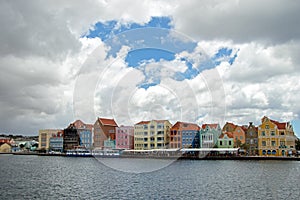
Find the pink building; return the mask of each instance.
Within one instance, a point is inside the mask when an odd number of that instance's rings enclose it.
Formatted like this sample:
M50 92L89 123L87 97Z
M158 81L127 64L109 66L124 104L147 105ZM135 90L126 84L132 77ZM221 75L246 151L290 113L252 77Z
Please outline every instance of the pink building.
M120 127L116 127L116 148L119 149L134 149L134 127L132 126L125 126L121 125Z

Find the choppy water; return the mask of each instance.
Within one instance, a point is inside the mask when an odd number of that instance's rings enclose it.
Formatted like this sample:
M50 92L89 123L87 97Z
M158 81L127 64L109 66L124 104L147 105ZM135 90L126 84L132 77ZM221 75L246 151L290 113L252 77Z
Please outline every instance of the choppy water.
M104 165L95 158L47 157L30 156L0 155L0 199L299 199L300 195L300 162L296 161L196 161L188 160L176 161L167 167L148 173L129 173L112 169ZM144 167L140 165L134 163L149 163L149 160L133 159L113 160L114 163L119 162L119 166L126 165L124 169L140 170L136 167ZM162 162L158 161L153 160L153 162Z

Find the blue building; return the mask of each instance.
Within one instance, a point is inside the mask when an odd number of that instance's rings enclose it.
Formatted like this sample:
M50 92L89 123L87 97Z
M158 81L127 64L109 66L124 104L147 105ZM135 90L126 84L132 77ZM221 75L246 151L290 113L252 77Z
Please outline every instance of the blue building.
M62 132L58 132L57 134L53 134L51 138L50 136L49 143L49 149L50 151L63 152L63 141L64 143Z
M80 146L82 146L86 148L87 149L91 149L92 147L92 134L91 130L87 129L85 129L79 128L81 129L77 129L79 133L80 139Z
M200 127L196 124L184 122L176 122L171 129L170 136L170 148L199 148L200 146Z

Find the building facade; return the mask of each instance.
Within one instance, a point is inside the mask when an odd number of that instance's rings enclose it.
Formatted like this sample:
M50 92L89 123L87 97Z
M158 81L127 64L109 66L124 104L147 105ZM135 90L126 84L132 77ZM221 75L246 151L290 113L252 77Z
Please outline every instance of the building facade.
M233 148L234 146L234 138L232 133L230 132L225 132L221 134L218 139L218 148Z
M258 145L259 155L264 156L285 156L292 155L292 154L295 150L295 143L296 137L295 137L292 125L288 122L280 122L273 120L272 120L265 116L265 117L262 118L261 123L258 128Z
M245 145L246 139L245 128L243 126L239 126L229 122L225 122L227 123L223 126L222 132L231 132L233 134L234 140L234 147L241 147L244 143Z
M150 121L142 121L134 125L134 150L138 150L161 149L168 148L169 143L170 139L170 130L172 126L172 124L167 120L152 120Z
M39 140L38 149L44 151L48 151L50 146L50 139L52 136L53 135L57 134L58 132L62 132L62 130L58 129L45 129L43 130L39 130Z
M254 124L253 126L253 122L249 122L249 124L246 131L246 147L247 155L254 156L254 155L258 155L258 126L257 128Z
M134 149L134 127L132 126L125 126L121 125L120 127L116 127L116 148L119 149Z
M49 140L50 146L49 144L49 149L50 151L63 152L63 131L57 133L52 135Z
M200 147L203 148L212 148L216 146L217 146L218 139L221 134L221 128L219 124L203 124L201 129L200 132L201 143Z
M179 122L178 120L172 127L170 131L170 148L199 148L200 146L200 127L196 124L184 122Z
M93 125L91 124L87 124L81 121L81 120L77 120L73 123L77 130L79 134L80 140L80 146L81 146L87 149L91 150L93 146Z
M94 124L94 137L93 135L94 141L94 148L99 148L103 149L105 148L104 141L109 140L107 139L115 141L116 136L115 129L118 126L114 119L98 118Z
M76 147L80 146L80 137L78 132L74 124L70 124L65 130L64 128L63 135L63 149L65 153L67 150L71 150L76 148Z

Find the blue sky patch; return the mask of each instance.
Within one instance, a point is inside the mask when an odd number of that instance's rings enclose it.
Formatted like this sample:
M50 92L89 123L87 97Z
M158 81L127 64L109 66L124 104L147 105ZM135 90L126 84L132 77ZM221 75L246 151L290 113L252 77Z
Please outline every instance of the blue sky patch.
M125 59L125 62L129 65L127 66L137 68L143 63L147 63L147 61L159 62L160 60L170 61L175 59L175 54L171 52L160 49L146 48L142 49L138 49L133 51L130 51L127 55Z
M170 29L172 28L171 23L171 18L167 17L152 17L150 21L148 23L144 24L133 23L125 24L120 24L115 20L108 21L104 22L98 22L94 25L93 29L90 29L88 33L82 36L82 37L93 38L98 37L103 41L104 41L112 37L117 34L119 34L125 31L131 30L139 28L145 28L154 27L159 28Z
M221 62L226 61L231 65L233 64L237 56L237 54L238 50L233 56L232 54L233 50L228 48L222 48L220 49L219 49L217 53L212 57L212 59L215 63L216 66L221 64Z

